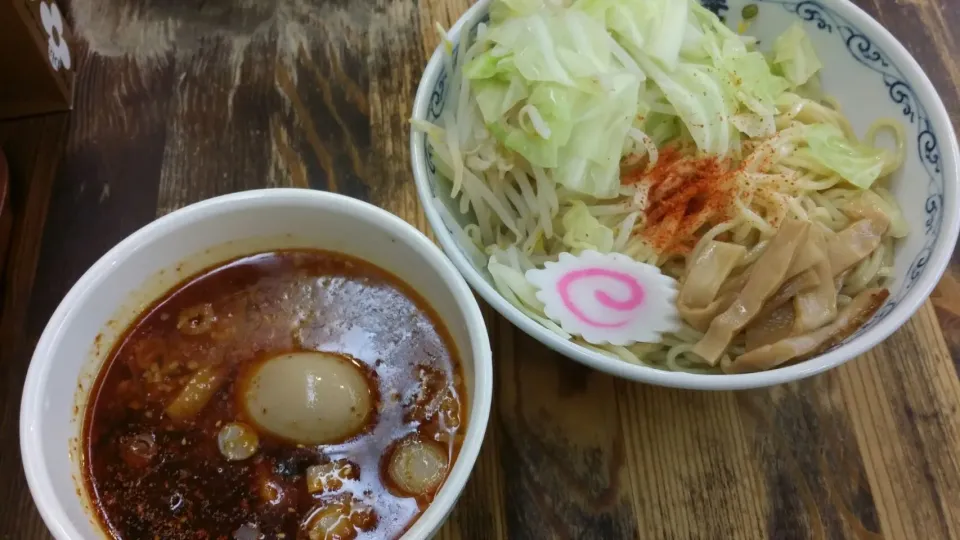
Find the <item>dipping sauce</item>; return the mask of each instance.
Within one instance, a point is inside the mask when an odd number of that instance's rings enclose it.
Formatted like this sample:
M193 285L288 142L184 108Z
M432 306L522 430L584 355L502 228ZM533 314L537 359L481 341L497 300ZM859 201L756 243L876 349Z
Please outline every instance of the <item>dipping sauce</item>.
M328 251L292 250L251 255L210 269L186 281L145 311L120 340L97 377L84 417L85 484L105 529L117 539L284 539L334 540L398 538L431 501L458 454L466 428L463 377L453 342L434 311L413 291L395 277L363 261Z

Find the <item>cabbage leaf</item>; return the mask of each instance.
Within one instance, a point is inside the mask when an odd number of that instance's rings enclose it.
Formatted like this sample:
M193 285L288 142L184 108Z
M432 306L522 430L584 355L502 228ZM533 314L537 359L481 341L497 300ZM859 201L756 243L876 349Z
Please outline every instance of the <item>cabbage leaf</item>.
M849 140L838 127L831 124L813 124L805 128L805 137L808 147L798 150L798 154L807 156L833 171L852 184L862 189L868 189L878 179L887 159L887 150L872 147Z
M591 214L585 204L581 201L574 201L572 207L563 215L562 222L565 232L563 239L564 244L576 252L589 249L604 253L612 251L614 243L614 231L603 225Z
M773 49L775 65L780 68L784 76L794 88L805 84L823 67L814 49L812 42L800 23L796 21L791 27L775 40Z

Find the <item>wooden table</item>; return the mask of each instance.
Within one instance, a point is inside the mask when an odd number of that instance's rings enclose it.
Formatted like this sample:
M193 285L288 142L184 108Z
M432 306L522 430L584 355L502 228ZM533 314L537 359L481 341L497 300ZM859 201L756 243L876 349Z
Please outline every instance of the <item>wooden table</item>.
M960 535L960 259L956 259L932 299L884 345L837 370L799 383L750 392L699 393L632 384L590 371L551 352L487 309L496 362L496 399L484 449L469 484L441 539L647 538L658 539L791 538L879 538L932 540ZM217 40L204 41L200 54L140 61L100 58L80 49L77 96L62 165L49 207L37 270L37 241L44 208L34 200L28 239L17 242L18 263L6 273L8 292L0 336L0 539L48 538L25 485L18 452L17 421L20 393L30 354L53 308L83 271L117 241L161 214L212 196L250 188L296 186L333 190L379 204L426 230L409 169L406 122L421 69L437 41L432 21L448 24L467 8L466 0L397 1L384 4L377 0L374 10L333 10L310 26L250 43L239 53ZM920 60L960 124L960 13L955 0L862 0L858 2L891 29Z

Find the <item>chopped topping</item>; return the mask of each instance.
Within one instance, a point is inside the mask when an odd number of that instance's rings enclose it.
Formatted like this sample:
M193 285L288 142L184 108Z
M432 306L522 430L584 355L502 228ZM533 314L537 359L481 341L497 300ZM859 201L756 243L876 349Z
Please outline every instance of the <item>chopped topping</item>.
M225 458L231 461L238 461L247 459L253 456L257 451L259 444L259 439L257 434L253 429L246 425L241 423L230 423L223 427L218 434L218 446L221 453Z
M360 476L360 471L359 467L348 460L344 459L338 459L338 460L312 466L307 469L306 477L307 481L307 488L310 493L327 492L334 492L342 489L344 480L357 480Z

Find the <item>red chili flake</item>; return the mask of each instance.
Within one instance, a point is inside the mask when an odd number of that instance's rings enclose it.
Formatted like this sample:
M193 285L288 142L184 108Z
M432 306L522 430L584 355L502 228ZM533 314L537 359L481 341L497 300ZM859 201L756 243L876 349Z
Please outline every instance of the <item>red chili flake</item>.
M646 225L641 235L661 255L687 254L696 244L695 234L706 225L711 226L726 220L736 192L735 179L737 172L730 160L711 155L697 156L686 156L677 147L667 147L661 150L657 163L651 170L640 174L635 171L627 174L623 180L627 183L642 181L650 185L646 215Z

